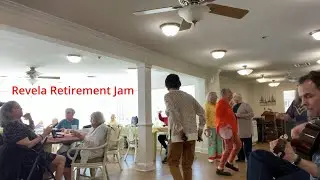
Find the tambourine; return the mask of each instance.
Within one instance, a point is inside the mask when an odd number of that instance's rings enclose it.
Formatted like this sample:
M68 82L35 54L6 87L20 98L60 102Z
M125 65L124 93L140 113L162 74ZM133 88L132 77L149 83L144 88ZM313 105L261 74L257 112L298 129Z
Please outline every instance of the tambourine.
M228 126L221 127L219 128L219 132L218 132L220 136L224 139L231 139L233 135L232 129L230 125L226 125Z

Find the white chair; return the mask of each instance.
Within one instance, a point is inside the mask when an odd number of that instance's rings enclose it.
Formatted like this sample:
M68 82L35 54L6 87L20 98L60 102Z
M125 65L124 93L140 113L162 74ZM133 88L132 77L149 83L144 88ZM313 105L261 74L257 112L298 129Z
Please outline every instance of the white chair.
M127 126L128 133L127 138L128 148L124 158L124 161L126 161L126 159L130 150L130 149L134 149L134 163L136 160L138 144L137 131L137 127L131 126L131 124L128 128Z
M106 143L98 147L92 148L82 148L82 147L70 149L67 153L67 155L71 160L72 158L71 168L72 172L71 175L71 179L74 180L74 172L77 171L77 180L79 180L80 174L80 170L81 168L85 169L89 168L93 170L97 169L97 168L101 169L103 177L104 180L109 180L108 171L107 172L108 154L113 151L115 146L118 146L116 141L120 141L119 140L113 141L113 137L117 136L117 131L110 127L108 127L106 141ZM102 149L104 150L103 157L93 158L95 159L88 159L87 163L82 163L81 160L77 160L74 158L78 156L78 155L81 150L87 150L89 151L96 150L98 149ZM76 152L74 157L71 157L70 152L72 151L75 150ZM94 172L89 178L92 179L95 174ZM85 173L86 169L83 175L80 176L89 177L85 175ZM121 165L120 168L122 170ZM119 164L120 166L120 161Z

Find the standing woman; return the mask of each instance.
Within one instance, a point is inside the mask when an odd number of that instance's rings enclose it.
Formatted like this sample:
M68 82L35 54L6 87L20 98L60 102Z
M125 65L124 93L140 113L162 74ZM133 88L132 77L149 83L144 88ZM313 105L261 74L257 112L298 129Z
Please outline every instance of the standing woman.
M245 158L248 161L249 156L252 150L252 133L253 135L252 126L252 119L254 115L253 111L250 105L242 100L242 96L240 94L234 93L233 98L234 103L233 110L236 116L238 124L238 133L241 140L242 144L241 148L238 154L238 159L235 161L240 162L245 162Z
M210 163L214 162L215 159L219 159L221 158L222 150L222 141L220 137L216 132L215 119L216 114L215 110L216 108L217 96L216 92L210 92L207 97L207 103L206 101L205 106L206 124L207 128L205 132L205 133L208 138L208 153L209 157L208 160Z

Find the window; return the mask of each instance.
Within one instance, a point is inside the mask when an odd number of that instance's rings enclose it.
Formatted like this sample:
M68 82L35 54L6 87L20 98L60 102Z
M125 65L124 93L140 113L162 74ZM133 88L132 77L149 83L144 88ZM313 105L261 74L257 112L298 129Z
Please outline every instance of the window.
M163 123L159 120L158 116L158 112L161 111L164 113L161 114L165 115L165 111L166 107L164 101L164 97L167 92L168 94L168 90L165 88L161 89L156 89L152 90L152 121L155 126L161 126ZM181 90L187 93L188 93L194 97L195 97L195 87L194 85L191 85L187 86L181 86L180 89Z
M294 99L295 99L295 95L296 91L294 90L286 90L288 91L283 91L284 103L284 107L285 113L289 107Z
M111 77L103 80L95 79L79 79L75 78L70 80L60 80L40 79L33 87L43 87L49 89L52 84L61 87L65 87L69 86L73 87L92 88L108 87L113 88L114 86L126 88L131 88L129 87L135 88L134 95L125 95L113 97L106 95L95 96L85 95L13 95L12 90L12 86L17 86L21 88L27 88L32 87L28 81L27 79L0 79L0 83L1 89L0 94L0 101L7 102L5 101L15 100L23 107L23 113L30 112L36 124L43 121L44 126L51 124L53 118L58 118L59 121L63 119L65 115L64 113L66 108L72 108L76 110L75 117L80 120L80 128L90 124L90 114L95 111L100 111L104 114L106 122L110 121L111 114L116 114L117 122L124 125L131 123L131 116L138 116L138 92L136 89L135 85L131 84L134 81L130 81L131 85L128 85L128 77ZM152 116L153 122L159 123L157 115L159 110L165 111L164 96L168 91L166 89L152 89ZM194 84L190 86L182 86L180 89L194 96L195 96L195 91Z

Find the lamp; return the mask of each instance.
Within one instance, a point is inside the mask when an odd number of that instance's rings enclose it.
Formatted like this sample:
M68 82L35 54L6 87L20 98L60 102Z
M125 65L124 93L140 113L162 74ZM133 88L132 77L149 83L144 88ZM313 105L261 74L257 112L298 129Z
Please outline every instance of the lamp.
M272 82L268 84L270 87L275 87L279 86L280 83L279 82L275 82L275 80L272 80Z
M162 29L163 34L169 37L173 37L173 36L177 35L177 32L178 34L180 28L180 24L176 23L164 23L166 24L162 24L160 27L161 31Z
M216 59L220 59L224 57L227 51L225 50L215 50L211 52L212 57Z
M70 54L67 56L68 61L72 63L79 63L82 59L82 57L80 55Z
M317 30L312 32L309 34L316 40L320 40L320 30Z
M237 71L238 74L243 76L251 74L253 71L252 69L247 69L247 65L244 65L243 68L245 68Z
M317 63L320 64L320 60L317 60Z
M264 83L268 81L268 79L264 78L264 75L261 75L261 78L255 80L260 83Z

